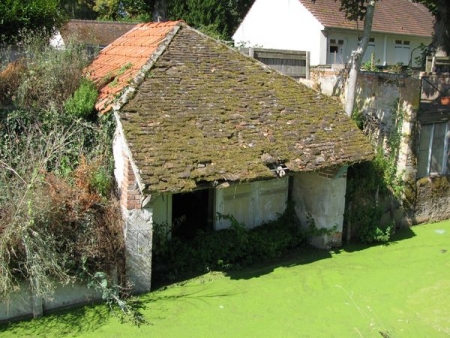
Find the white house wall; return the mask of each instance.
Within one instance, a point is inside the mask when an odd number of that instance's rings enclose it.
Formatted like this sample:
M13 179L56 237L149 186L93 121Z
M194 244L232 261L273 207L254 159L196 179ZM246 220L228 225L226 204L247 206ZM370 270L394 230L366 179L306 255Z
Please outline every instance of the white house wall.
M236 46L243 45L253 47L302 51L310 51L311 65L323 64L326 61L320 59L321 39L323 27L311 13L305 9L303 5L297 0L256 0L243 21L233 36L233 39Z
M251 228L262 224L262 223L276 219L278 215L285 211L288 194L288 178L286 178L235 185L227 188L216 190L216 212L225 215L231 215L235 217L237 221L244 223L247 228ZM230 223L228 220L217 220L215 224L215 229L218 230L229 227Z
M431 43L431 38L422 38L407 36L393 35L389 35L377 33L372 33L370 37L375 39L374 43L369 45L363 59L363 63L371 60L371 54L374 53L375 65L394 65L400 62L407 66L411 57L411 52L413 52L412 59L412 66L418 66L415 62L414 58L421 55L420 44L427 45ZM327 51L327 64L342 63L348 63L352 50L356 50L359 42L358 38L362 36L362 32L357 32L333 30L327 31L328 41L328 46L325 50ZM404 49L405 57L402 59L396 52L396 40L406 41L410 41L409 49ZM330 46L329 40L334 40L336 41L343 40L343 44L339 46L339 51L335 56L329 52Z

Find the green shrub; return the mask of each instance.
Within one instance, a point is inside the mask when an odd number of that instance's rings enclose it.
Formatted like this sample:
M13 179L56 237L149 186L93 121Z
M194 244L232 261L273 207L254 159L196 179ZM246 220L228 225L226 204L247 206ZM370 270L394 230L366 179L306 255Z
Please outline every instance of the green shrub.
M103 166L99 166L92 174L90 183L97 193L104 197L108 197L113 187L113 179L110 171L107 167Z
M378 225L382 215L382 209L378 206L374 206L369 204L365 205L360 204L357 208L351 211L351 213L346 217L350 217L351 222L356 226L358 239L363 243L370 243L377 242L384 243L388 242L394 229L393 225L389 225L383 228Z
M97 99L98 93L96 88L93 82L86 79L82 79L80 86L68 100L66 101L64 106L66 113L70 114L74 116L86 119L90 118L95 112L94 106Z
M211 270L224 270L232 268L237 268L268 259L279 257L304 243L305 235L301 230L292 205L289 205L284 214L280 215L278 219L248 230L231 215L218 215L218 217L229 220L231 227L217 231L199 231L192 241L184 241L175 237L168 241L170 229L167 225L155 225L154 229L153 250L153 262L158 268L153 270L153 277L160 282L172 281L187 273L200 272Z
M5 300L26 280L34 296L48 299L57 285L76 280L83 281L81 270L93 274L100 271L111 271L111 266L122 265L123 238L122 219L118 202L108 191L112 185L111 145L114 126L114 116L83 120L79 116L88 117L92 109L96 94L91 84L81 78L87 59L83 48L69 45L62 51L48 47L48 40L30 36L30 40L22 40L22 58L19 63L11 65L0 74L0 99L0 209L0 299ZM73 98L74 114L64 114L64 107L69 97L81 86ZM9 59L1 60L1 64L9 64ZM119 268L119 275L124 276L123 269Z

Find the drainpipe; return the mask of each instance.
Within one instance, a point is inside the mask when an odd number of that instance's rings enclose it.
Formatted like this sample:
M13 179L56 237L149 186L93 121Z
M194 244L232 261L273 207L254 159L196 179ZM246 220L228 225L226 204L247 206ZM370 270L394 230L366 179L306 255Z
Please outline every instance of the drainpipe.
M384 44L383 61L383 66L386 66L387 62L387 37L385 34L384 40Z

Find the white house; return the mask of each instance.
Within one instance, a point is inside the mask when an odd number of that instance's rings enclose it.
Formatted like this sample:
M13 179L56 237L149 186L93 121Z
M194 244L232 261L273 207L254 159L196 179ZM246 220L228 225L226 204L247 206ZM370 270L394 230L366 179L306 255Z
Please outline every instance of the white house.
M350 21L345 18L344 12L340 11L340 1L330 0L256 0L233 36L235 45L255 46L265 48L305 51L310 51L311 65L319 65L345 63L349 61L350 54L356 47L362 35L363 21ZM363 61L369 61L373 52L376 64L381 65L391 65L399 63L415 66L415 58L421 54L421 45L430 45L432 38L434 16L422 5L414 3L409 0L383 0L376 3L375 14L370 42Z

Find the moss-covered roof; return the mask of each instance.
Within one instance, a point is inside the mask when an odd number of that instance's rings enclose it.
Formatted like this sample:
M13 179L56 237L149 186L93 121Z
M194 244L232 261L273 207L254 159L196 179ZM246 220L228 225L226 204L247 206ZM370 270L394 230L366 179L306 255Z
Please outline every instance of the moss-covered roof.
M367 139L344 113L340 104L331 98L324 96L244 55L182 24L134 92L120 108L119 117L133 160L148 191L189 191L205 184L215 185L225 181L249 181L274 177L273 166L281 164L292 172L319 170L331 166L349 164L369 159L372 155L372 149Z

